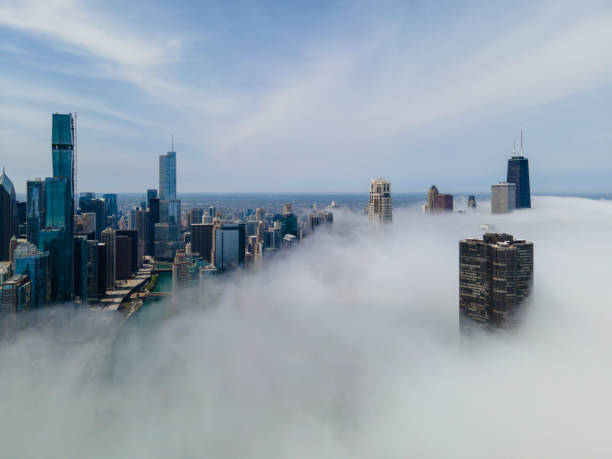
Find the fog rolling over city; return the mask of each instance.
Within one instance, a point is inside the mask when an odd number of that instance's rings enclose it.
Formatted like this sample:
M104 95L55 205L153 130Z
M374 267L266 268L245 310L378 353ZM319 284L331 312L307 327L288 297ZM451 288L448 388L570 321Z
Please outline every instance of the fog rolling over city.
M3 457L157 457L282 458L531 457L602 457L612 455L612 441L608 436L612 377L608 356L612 343L612 264L612 202L576 198L533 197L533 210L490 216L486 202L472 212L425 216L415 207L395 210L393 223L382 232L369 231L365 217L337 209L333 234L319 233L304 241L304 247L254 273L245 273L224 279L222 288L200 294L198 305L193 291L151 306L133 324L128 337L119 336L111 347L107 335L66 348L65 337L96 332L94 321L70 319L60 334L38 329L20 334L16 341L0 349L0 441ZM458 243L463 237L480 236L483 223L535 243L534 287L521 328L470 337L460 336L458 328Z

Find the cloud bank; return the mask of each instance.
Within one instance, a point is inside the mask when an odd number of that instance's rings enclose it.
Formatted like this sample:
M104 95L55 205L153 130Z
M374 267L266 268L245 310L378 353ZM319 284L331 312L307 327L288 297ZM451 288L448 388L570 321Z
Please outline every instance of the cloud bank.
M256 274L236 277L201 292L187 292L172 304L150 307L122 330L109 355L107 346L112 339L113 316L51 314L54 325L42 326L0 350L0 443L6 457L200 457L247 458L564 457L605 457L612 453L608 430L612 376L608 355L612 343L611 260L612 202L572 198L533 197L533 210L492 217L483 202L475 213L425 217L415 208L395 210L393 230L383 235L370 235L361 215L336 212L334 234L311 237L303 248ZM458 334L458 239L479 235L483 222L535 243L535 285L524 326L516 332L482 336L465 341ZM77 341L84 333L94 338Z

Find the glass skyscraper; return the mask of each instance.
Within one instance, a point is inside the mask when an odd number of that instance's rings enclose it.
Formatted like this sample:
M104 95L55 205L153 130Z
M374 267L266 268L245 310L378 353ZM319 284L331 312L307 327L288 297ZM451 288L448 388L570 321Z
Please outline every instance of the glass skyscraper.
M49 290L48 295L49 301L54 302L64 298L65 291L66 277L67 275L66 270L61 268L61 263L66 260L63 252L62 254L64 235L64 229L45 229L40 231L39 240L39 250L49 253L48 264ZM60 254L63 256L60 261ZM72 270L72 265L70 262L70 267Z
M107 217L118 214L117 195L118 194L111 193L113 194L108 193L110 194L104 194L103 196L106 206L106 215Z
M46 223L46 200L45 183L40 179L27 181L27 195L26 218L26 234L27 240L37 247L39 243L39 234L41 229L45 227Z
M39 249L48 250L45 245L52 245L57 252L57 259L53 259L53 251L49 250L51 259L50 264L51 277L57 279L55 294L55 299L59 301L67 301L71 299L73 294L73 280L74 274L73 265L74 241L73 243L74 209L74 120L71 114L52 114L52 154L53 178L45 179L46 209L46 230L59 230L56 235L47 234L44 241L39 241Z
M71 190L73 190L74 172L74 124L72 114L56 114L52 114L52 152L53 176L57 178L66 178L70 185Z
M508 159L507 182L516 184L516 208L531 208L530 193L529 168L528 159L521 154L520 156L512 156L512 158Z
M159 157L159 200L176 200L176 152L168 152L168 153Z
M106 201L100 198L96 198L94 193L88 192L84 193L81 193L79 199L79 206L81 213L90 212L96 214L96 226L95 231L97 240L100 240L101 232L107 227L106 206Z
M49 284L49 275L48 271L49 253L39 251L32 243L26 242L18 245L14 252L15 264L15 273L29 276L31 283L31 309L41 308L48 300Z
M160 155L159 160L159 197L161 207L167 207L167 219L162 211L160 215L160 222L169 224L169 241L177 240L180 234L181 212L181 201L176 199L176 153L172 151L164 155Z

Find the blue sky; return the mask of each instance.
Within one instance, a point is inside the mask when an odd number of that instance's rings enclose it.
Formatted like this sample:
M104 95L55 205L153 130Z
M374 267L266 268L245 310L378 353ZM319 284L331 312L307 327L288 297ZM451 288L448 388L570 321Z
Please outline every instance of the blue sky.
M488 191L489 185L505 178L505 164L522 127L525 131L525 154L530 158L533 191L610 191L612 179L612 58L612 4L604 2L462 2L315 2L88 2L67 0L23 1L0 2L0 158L19 191L25 190L25 179L50 175L50 125L52 112L78 112L79 190L134 192L157 186L157 156L169 149L172 134L178 161L178 191L366 191L370 178L381 176L391 179L394 191L423 191L434 182L441 191Z

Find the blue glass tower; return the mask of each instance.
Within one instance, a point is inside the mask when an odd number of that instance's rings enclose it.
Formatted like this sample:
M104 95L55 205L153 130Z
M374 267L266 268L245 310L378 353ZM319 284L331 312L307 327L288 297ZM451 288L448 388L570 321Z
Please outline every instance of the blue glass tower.
M164 155L160 155L159 160L159 195L160 203L167 203L168 214L167 212L167 218L160 214L160 222L168 223L169 227L169 241L177 240L180 234L181 212L181 201L176 199L176 153L172 151Z
M507 182L516 184L516 208L531 208L530 191L529 168L528 159L521 154L520 156L512 156L512 158L508 159Z
M34 309L42 307L48 301L49 285L48 267L49 257L49 253L39 251L32 243L22 243L17 246L14 253L15 261L15 273L29 276L31 283L31 308Z
M41 229L45 227L46 221L46 196L44 182L40 179L27 181L27 193L26 216L26 234L27 240L37 247L39 243L39 234Z
M57 276L56 293L56 300L61 301L67 301L72 298L74 276L73 263L74 245L73 241L74 211L74 121L72 114L52 114L52 154L53 178L45 179L46 209L46 228L60 230L57 237L57 259L53 260L53 252L50 250L52 278ZM43 241L39 241L39 247L45 250ZM53 272L54 268L57 272Z
M164 155L160 155L159 160L159 200L176 200L176 153L172 151Z
M107 194L104 194L103 197L105 201L106 205L106 215L107 217L115 215L119 214L118 213L117 198L117 194L111 193Z
M57 178L67 178L72 189L74 178L74 124L72 114L56 114L52 114L52 152L53 176Z

